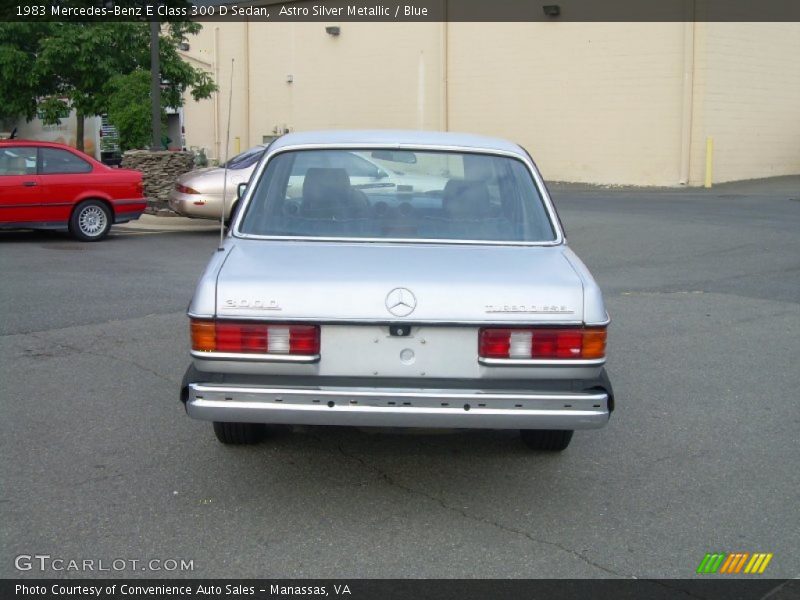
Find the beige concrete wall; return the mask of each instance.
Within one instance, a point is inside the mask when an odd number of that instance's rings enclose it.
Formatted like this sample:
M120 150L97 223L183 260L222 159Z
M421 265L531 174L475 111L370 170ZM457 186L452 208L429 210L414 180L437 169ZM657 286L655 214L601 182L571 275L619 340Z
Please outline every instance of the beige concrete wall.
M207 23L200 34L190 40L189 60L213 72L220 87L216 98L197 103L188 99L184 111L187 145L208 148L212 157L223 154L230 85L230 59L235 58L233 106L231 124L231 152L239 136L242 150L263 141L263 137L286 131L326 128L405 128L440 129L441 51L440 24L394 24L340 23L341 35L334 37L325 32L326 23ZM219 56L215 59L215 46Z
M259 136L272 133L273 129L360 128L439 128L440 58L439 24L395 24L345 23L294 23L259 26L259 35L251 37L253 65L261 75L253 79L251 89L252 131ZM339 25L342 33L334 37L325 32L326 25Z
M706 137L713 138L712 182L720 182L800 173L800 23L697 23L696 30L695 96L692 130L692 157L690 182L699 186L705 180Z
M678 183L683 55L683 36L681 23L456 23L450 25L449 96L450 128L508 137L528 148L547 179L613 184L668 185Z
M650 23L328 23L209 23L191 42L189 54L207 63L221 85L218 101L188 102L185 111L187 145L207 147L212 157L224 152L231 56L236 58L230 151L239 136L242 150L279 131L325 128L400 128L468 131L509 138L529 148L547 179L608 184L658 185L701 184L704 174L706 135L715 136L715 181L800 172L800 24ZM339 25L342 33L335 38L324 31L327 25Z
M235 154L237 136L242 150L247 149L249 129L247 104L248 74L246 27L243 22L228 23L204 23L201 33L189 39L190 49L183 54L185 59L196 67L203 68L212 74L220 89L209 99L194 102L189 93L185 94L184 121L187 148L205 148L208 158L224 160L228 115L230 111L230 142L228 152L231 157ZM233 66L233 96L229 112L229 101L231 86L231 70Z

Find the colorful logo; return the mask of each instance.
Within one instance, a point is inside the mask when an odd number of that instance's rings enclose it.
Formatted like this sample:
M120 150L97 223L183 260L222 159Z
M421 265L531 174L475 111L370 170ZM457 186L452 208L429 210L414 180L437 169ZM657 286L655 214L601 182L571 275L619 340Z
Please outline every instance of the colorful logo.
M773 553L745 553L707 553L698 567L696 573L701 574L763 574L773 556Z

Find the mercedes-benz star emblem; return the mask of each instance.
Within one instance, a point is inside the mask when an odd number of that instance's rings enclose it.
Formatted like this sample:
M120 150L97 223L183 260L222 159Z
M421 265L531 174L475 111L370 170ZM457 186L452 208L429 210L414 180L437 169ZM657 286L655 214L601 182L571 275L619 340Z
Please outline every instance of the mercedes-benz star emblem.
M385 303L387 310L392 314L399 317L404 317L409 315L415 310L417 301L413 293L406 288L395 288L389 292L386 298Z

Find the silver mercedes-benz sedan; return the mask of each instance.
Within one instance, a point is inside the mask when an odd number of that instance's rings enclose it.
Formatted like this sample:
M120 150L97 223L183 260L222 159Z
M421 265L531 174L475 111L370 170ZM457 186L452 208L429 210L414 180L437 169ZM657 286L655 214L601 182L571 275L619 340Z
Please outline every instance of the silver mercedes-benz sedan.
M531 449L565 450L575 429L603 428L614 407L613 391L605 370L608 317L600 291L586 267L567 245L560 221L536 166L524 148L506 141L464 134L402 131L333 131L289 134L272 143L256 167L220 251L214 252L189 307L192 362L182 384L181 398L190 417L212 421L218 440L227 444L254 443L270 432L269 424L516 429ZM355 175L345 166L308 167L298 180L296 164L336 164L330 158L343 151L405 163L407 172L427 181L441 181L440 189L395 186L392 192L354 185Z

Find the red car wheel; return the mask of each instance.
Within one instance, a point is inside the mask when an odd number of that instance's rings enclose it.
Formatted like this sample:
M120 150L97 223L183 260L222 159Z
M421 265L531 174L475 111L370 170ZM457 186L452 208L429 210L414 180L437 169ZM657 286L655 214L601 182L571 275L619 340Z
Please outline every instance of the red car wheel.
M74 210L69 223L69 231L75 238L81 241L99 241L107 235L110 229L112 222L110 211L103 202L95 200L87 200L80 203Z

